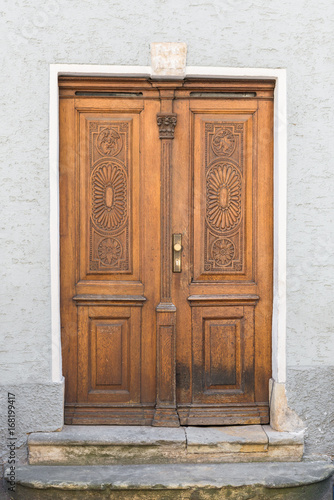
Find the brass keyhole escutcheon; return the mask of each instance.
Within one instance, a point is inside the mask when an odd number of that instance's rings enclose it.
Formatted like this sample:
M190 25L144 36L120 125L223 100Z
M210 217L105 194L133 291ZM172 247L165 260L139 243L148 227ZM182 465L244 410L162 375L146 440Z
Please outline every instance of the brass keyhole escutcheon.
M180 234L173 234L173 243L172 241L173 249L173 272L176 273L180 273L182 270L181 254L182 250L182 235Z

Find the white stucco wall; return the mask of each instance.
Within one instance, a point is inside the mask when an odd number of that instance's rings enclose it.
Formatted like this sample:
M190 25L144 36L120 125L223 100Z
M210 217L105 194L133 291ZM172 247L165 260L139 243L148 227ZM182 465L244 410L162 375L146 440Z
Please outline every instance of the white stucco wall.
M334 449L334 436L330 434L330 413L334 411L334 237L334 160L333 122L334 72L332 34L334 30L334 5L331 0L309 1L247 0L159 0L125 1L99 0L95 2L83 0L3 1L0 20L1 54L1 231L1 330L3 341L0 351L1 383L4 393L13 386L29 386L29 398L22 397L21 428L29 431L60 426L58 416L54 416L54 424L44 416L58 411L51 405L58 399L50 393L51 359L48 126L49 94L49 63L64 63L150 65L149 44L155 41L182 41L188 44L187 64L193 66L221 66L287 68L288 84L288 142L287 333L288 397L291 406L296 408L309 426L307 446L310 452L328 452ZM50 405L34 406L31 400L41 394ZM30 405L29 425L25 426L25 410Z

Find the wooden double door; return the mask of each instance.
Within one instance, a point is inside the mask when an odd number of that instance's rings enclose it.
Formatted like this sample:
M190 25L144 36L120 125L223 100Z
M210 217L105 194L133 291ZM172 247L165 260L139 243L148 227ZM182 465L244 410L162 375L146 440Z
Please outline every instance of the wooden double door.
M111 424L168 426L189 425L221 425L267 423L269 419L268 400L268 382L271 375L271 340L273 245L273 82L212 80L152 81L148 79L74 79L62 77L60 81L60 230L61 256L61 309L63 368L66 384L65 423L70 424Z

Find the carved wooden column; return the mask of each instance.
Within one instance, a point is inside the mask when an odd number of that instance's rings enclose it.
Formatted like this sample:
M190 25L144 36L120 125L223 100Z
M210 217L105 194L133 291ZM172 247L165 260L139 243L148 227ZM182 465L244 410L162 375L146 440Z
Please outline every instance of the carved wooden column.
M176 308L171 299L172 257L171 212L171 183L172 161L172 141L174 137L174 130L177 120L176 114L172 112L172 91L165 91L166 100L161 100L161 113L157 113L157 122L159 129L159 137L161 141L161 281L160 302L156 308L157 316L157 396L155 413L152 426L176 427L180 425L176 409L176 385L175 342Z

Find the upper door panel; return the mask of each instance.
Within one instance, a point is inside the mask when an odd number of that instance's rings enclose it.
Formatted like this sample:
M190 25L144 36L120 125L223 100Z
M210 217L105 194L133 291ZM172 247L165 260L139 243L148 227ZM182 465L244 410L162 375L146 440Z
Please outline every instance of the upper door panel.
M193 116L194 140L193 152L194 174L194 196L193 200L194 234L194 282L207 281L254 281L254 259L253 244L255 217L254 192L256 179L257 103L228 103L230 109L226 109L226 104L221 101L211 102L196 101L195 105L191 102L191 109ZM214 108L210 113L209 107Z

